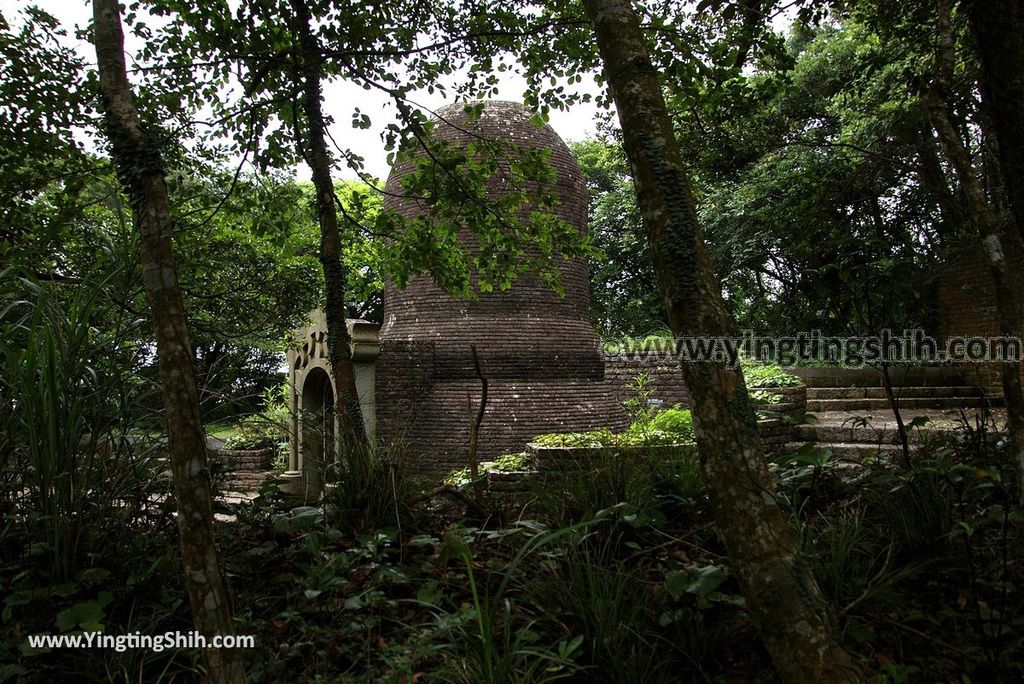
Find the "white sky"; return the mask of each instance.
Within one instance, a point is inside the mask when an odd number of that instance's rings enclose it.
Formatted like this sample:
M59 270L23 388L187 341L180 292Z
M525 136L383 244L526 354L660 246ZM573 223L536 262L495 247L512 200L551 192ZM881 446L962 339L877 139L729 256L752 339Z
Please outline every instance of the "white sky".
M370 174L382 179L387 177L388 169L381 134L389 123L394 122L394 109L387 95L378 91L368 91L350 82L334 81L324 86L324 112L336 119L330 131L335 141L365 159L366 169ZM91 20L91 3L86 0L15 0L14 5L18 10L33 3L61 21L82 57L90 64L95 64L95 54L90 43L74 39L75 27L85 28ZM592 102L578 105L568 112L551 111L550 124L566 141L580 140L596 135L599 109ZM521 101L525 87L525 80L510 72L496 73L499 79L497 99ZM429 94L424 91L414 96L413 101L434 111L452 99L444 99L439 93ZM370 117L373 125L370 129L353 129L350 124L352 111L356 106ZM356 174L341 161L335 165L336 178L354 178ZM126 30L126 49L130 64L133 51L138 48L138 41ZM597 86L584 80L579 91L597 93ZM295 171L298 178L309 179L309 170L303 165ZM17 20L16 13L8 11L4 13L8 20ZM152 26L157 21L147 21Z
M379 91L368 91L350 82L334 81L324 86L324 112L336 120L330 130L331 136L341 146L364 158L367 172L381 179L387 178L388 169L381 134L394 119L394 110L389 98ZM95 56L91 44L74 39L75 27L86 27L91 19L91 3L87 0L14 0L14 6L18 9L33 3L60 20L82 56L90 64L94 64ZM591 103L577 105L570 111L551 111L550 124L565 141L579 141L597 134L599 118L608 114ZM522 101L525 85L525 80L511 72L500 72L495 74L499 78L497 99ZM414 102L434 111L449 101L436 92L432 95L422 91L413 97ZM371 129L352 129L351 124L352 110L357 107L371 117ZM773 29L785 31L794 17L791 8L772 17ZM579 86L564 87L597 95L598 87L586 78ZM355 178L356 174L340 161L335 167L336 178ZM131 65L132 52L138 48L138 41L126 29L126 47ZM309 170L303 165L294 171L299 179L309 179ZM8 20L17 20L16 13L7 11ZM148 23L154 26L160 20L152 19Z

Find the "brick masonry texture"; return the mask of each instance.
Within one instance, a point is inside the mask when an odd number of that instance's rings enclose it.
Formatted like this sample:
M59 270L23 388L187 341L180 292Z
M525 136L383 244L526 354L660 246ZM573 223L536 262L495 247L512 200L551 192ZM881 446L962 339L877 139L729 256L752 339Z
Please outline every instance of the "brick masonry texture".
M588 273L583 261L564 261L560 273L566 296L559 296L534 276L522 276L509 290L482 294L476 300L456 300L443 293L428 276L412 279L403 291L387 285L384 296L384 322L380 332L381 352L376 368L377 432L382 441L405 443L420 470L436 472L466 465L469 424L481 391L471 360L470 344L476 346L489 386L488 405L480 431L479 457L486 460L507 452L521 451L532 437L542 433L586 430L604 427L623 429L628 422L618 394L607 380L598 338L589 322ZM477 121L468 121L459 104L443 109L431 136L458 144L476 136L514 141L518 145L551 149L551 163L557 173L557 195L560 201L553 211L582 232L586 232L587 202L583 175L567 147L550 127L537 127L530 121L532 114L520 104L491 102ZM400 197L400 183L411 162L398 163L391 173L385 205L411 218L427 210L416 201ZM465 227L459 234L464 244L473 245L472 231Z
M939 336L944 339L950 336L998 336L1000 332L991 272L980 244L964 251L944 264L938 277L937 294L939 305ZM990 363L982 364L964 364L966 380L996 394L1002 393L998 365ZM1024 260L1012 240L1004 239L1003 244L1012 279L1017 284L1024 283ZM1018 298L1018 304L1024 317L1024 291L1018 286L1014 290Z
M792 422L802 422L807 410L807 389L804 384L771 388L749 388L753 390L761 390L778 397L778 403L768 403L756 406L759 410L776 414Z
M631 395L627 387L640 373L647 373L651 399L661 400L668 407L679 405L686 407L691 406L691 399L686 387L679 364L678 359L666 359L664 355L655 353L641 354L628 355L607 354L604 360L606 380L621 402Z

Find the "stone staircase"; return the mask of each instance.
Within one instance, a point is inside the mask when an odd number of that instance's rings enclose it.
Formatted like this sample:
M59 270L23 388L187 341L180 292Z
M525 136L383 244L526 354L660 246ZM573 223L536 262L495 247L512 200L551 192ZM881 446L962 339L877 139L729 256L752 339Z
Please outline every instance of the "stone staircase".
M265 481L274 475L273 467L274 449L239 450L213 449L211 452L212 458L224 472L223 488L225 492L233 493L257 491Z
M926 409L942 410L1001 405L1001 397L986 396L980 387L962 386L946 386L894 387L894 394L899 401L901 409L915 410ZM890 407L883 387L808 387L808 411L813 412L872 410L888 410Z
M861 462L864 458L880 455L898 455L901 451L896 421L885 395L881 374L873 369L842 369L810 368L795 371L807 386L808 421L795 427L792 440L784 449L791 453L809 442L828 448L836 460ZM891 374L903 421L907 425L924 416L929 420L922 426L907 429L911 450L919 449L924 440L953 435L962 411L970 415L984 408L997 409L1002 406L1002 397L965 382L962 373L956 367L907 367L892 369Z

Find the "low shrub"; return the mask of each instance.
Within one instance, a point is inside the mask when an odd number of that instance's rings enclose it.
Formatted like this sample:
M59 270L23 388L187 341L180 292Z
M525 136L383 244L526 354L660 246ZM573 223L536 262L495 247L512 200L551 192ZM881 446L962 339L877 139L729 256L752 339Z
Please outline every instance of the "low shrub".
M748 388L763 387L778 387L793 386L801 384L801 380L796 376L788 372L778 365L761 363L742 357L740 364Z
M573 433L552 433L535 436L531 443L544 447L581 447L585 448L604 447L611 447L617 445L616 435L606 428L593 431Z
M526 452L499 455L494 461L482 462L478 465L481 474L489 470L495 470L509 472L532 470L535 466L533 456ZM461 488L472 484L469 468L452 470L444 479L445 484Z
M678 406L656 413L650 422L650 427L654 430L658 430L675 436L685 441L692 441L694 435L692 414L690 410Z
M343 531L357 533L377 529L402 529L411 523L412 511L409 502L412 495L418 491L418 487L407 467L405 455L400 450L377 445L341 449L337 460L328 468L327 479L334 484L327 488L324 498L324 507L329 522Z
M606 429L576 433L554 433L535 436L532 443L542 447L577 448L664 446L692 442L694 434L691 410L677 406L648 416L642 416L636 419L627 430L621 433L614 433Z
M265 410L260 413L246 416L239 422L237 432L226 439L224 445L224 449L249 450L275 448L287 441L290 413L281 390L276 388L267 392Z

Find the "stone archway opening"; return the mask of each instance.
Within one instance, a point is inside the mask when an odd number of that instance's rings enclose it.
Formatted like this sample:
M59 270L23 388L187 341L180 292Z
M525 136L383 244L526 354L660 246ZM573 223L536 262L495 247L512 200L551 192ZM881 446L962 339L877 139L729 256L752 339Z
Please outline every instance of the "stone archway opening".
M307 325L296 331L288 351L291 423L289 433L288 469L282 476L282 490L307 502L317 501L322 493L325 480L330 479L336 459L336 437L339 427L336 417L334 386L330 378L326 339L327 335L325 315L319 310L310 311ZM365 321L351 319L346 322L351 342L351 355L360 405L369 438L375 438L375 374L374 363L380 351L377 333L379 325Z
M314 495L322 491L327 465L333 461L336 455L335 440L335 402L332 384L326 371L321 368L312 368L306 377L302 387L300 424L301 428L301 446L302 454L301 469L307 493Z

